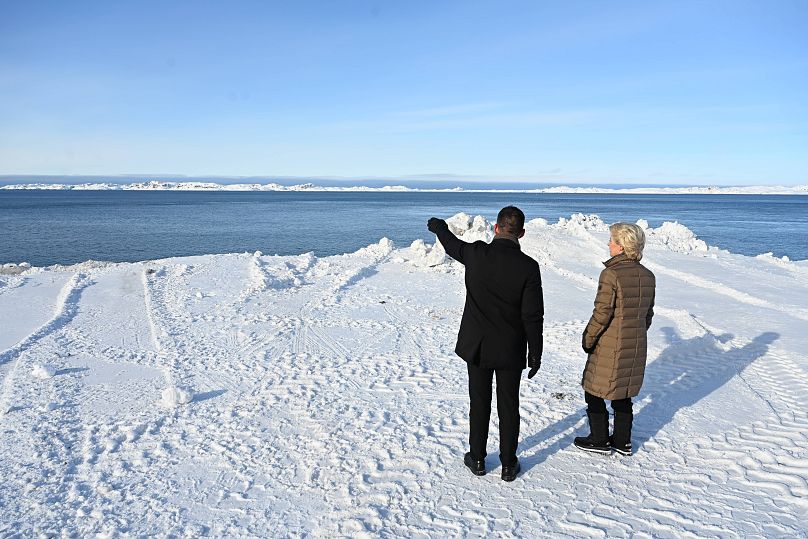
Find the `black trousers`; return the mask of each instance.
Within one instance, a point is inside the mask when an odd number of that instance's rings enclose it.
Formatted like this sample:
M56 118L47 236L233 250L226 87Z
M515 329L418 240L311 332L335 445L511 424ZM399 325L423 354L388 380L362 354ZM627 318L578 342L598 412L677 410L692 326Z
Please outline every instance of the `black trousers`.
M520 425L519 402L519 389L522 370L497 370L481 368L471 363L467 363L469 378L470 416L470 434L469 438L470 450L474 459L481 460L487 456L486 449L491 409L493 376L496 375L497 408L499 420L500 448L500 460L504 466L515 465Z
M593 413L607 413L607 410L605 400L589 393L585 391L585 400L588 406L586 411ZM621 412L632 413L633 406L630 398L611 401L611 407L616 412Z

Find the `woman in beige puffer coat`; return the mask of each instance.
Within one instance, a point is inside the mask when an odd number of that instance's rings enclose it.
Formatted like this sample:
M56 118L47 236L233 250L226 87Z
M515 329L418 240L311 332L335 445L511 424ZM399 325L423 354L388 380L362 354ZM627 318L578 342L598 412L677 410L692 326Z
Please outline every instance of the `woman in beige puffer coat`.
M645 234L639 226L626 223L611 224L609 246L611 258L604 263L605 268L600 275L593 314L583 333L582 346L588 357L584 371L582 383L585 393L590 430L589 436L575 438L575 446L586 451L609 453L612 449L624 455L631 455L631 430L633 418L631 397L638 395L643 382L647 351L647 331L652 322L655 292L655 275L640 263L645 243ZM615 414L613 435L609 436L608 414L604 400L610 400Z

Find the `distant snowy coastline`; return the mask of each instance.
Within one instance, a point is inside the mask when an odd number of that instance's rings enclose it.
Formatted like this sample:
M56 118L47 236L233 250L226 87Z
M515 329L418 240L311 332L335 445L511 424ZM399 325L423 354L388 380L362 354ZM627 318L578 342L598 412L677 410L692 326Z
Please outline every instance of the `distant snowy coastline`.
M361 186L321 186L310 183L291 185L283 185L276 183L221 184L212 182L199 182L195 181L179 182L153 180L122 184L105 182L73 184L47 183L31 183L0 186L1 190L123 190L146 191L266 191L279 192L283 191L336 192L458 192L529 193L586 194L725 194L762 195L808 195L808 185L786 186L701 186L679 187L629 187L623 188L556 186L531 189L473 189L460 187L446 188L413 188L401 185L391 185L379 187Z

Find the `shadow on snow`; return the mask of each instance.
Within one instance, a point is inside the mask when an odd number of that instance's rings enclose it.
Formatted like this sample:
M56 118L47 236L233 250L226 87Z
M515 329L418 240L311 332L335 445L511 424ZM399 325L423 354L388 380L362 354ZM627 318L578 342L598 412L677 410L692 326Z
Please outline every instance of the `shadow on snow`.
M668 345L655 360L647 364L645 379L639 402L645 404L634 417L634 440L635 452L673 420L678 411L692 406L723 386L734 377L739 375L757 359L767 354L769 346L781 336L774 332L763 332L741 348L726 348L725 344L733 338L731 334L716 335L711 333L690 339L682 339L671 327L663 327L662 331ZM586 408L582 407L562 419L548 425L540 431L525 438L520 445L523 456L521 460L524 472L542 463L562 448L572 447L573 429L580 425L586 430ZM538 446L543 446L533 453L528 452Z

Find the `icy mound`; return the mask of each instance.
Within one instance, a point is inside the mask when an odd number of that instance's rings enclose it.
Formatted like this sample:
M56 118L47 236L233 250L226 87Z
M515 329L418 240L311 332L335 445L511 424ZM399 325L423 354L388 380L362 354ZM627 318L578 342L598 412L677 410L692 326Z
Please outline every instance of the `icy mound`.
M641 219L636 222L645 232L647 239L647 244L664 247L669 250L682 253L697 252L707 252L710 248L704 241L699 239L689 228L677 222L664 222L658 229L651 228L646 220ZM593 214L587 215L579 213L572 215L568 218L560 217L557 223L549 226L566 232L573 236L580 238L591 238L591 233L608 233L610 224L603 221L598 215ZM547 222L542 219L535 219L527 223L532 226L546 226Z
M698 239L696 235L687 227L677 222L665 222L659 227L655 229L649 227L647 221L640 219L637 223L645 232L648 244L661 245L672 251L681 253L696 252L706 252L709 248L707 244L702 240Z
M380 259L390 255L394 248L394 242L384 236L379 242L360 249L355 252L350 254L349 256L362 257L370 257L376 259Z
M447 219L446 222L451 232L463 241L470 243L477 241L483 241L490 244L494 237L493 224L481 215L473 217L461 212ZM420 267L431 267L441 264L446 261L445 249L437 240L434 245L427 244L422 240L415 240L410 247L410 263Z
M189 389L178 387L168 387L163 390L161 397L161 402L164 407L168 408L172 408L190 403L193 399L193 394Z
M23 262L18 264L12 263L8 263L0 265L0 275L17 275L32 268L30 264L26 262Z
M434 245L426 244L423 240L420 239L413 241L410 247L410 261L415 265L421 267L430 267L442 264L445 260L445 252L441 244L437 241Z
M466 214L461 212L447 219L446 222L451 232L464 241L470 243L477 241L482 241L489 243L493 240L494 234L493 225L486 219L482 216L478 215L473 218Z
M768 252L756 256L755 258L762 260L768 261L774 263L787 263L792 262L788 256L776 257L774 256L773 252Z
M594 214L588 215L578 213L573 215L568 219L563 217L559 219L558 223L554 226L558 228L563 229L578 237L589 237L589 232L608 232L608 225L602 221L600 217Z
M55 376L56 372L56 367L50 364L46 363L38 363L40 364L35 364L31 371L31 375L35 378L43 380L51 378Z
M642 219L636 222L645 232L648 244L662 246L671 251L683 253L708 251L709 247L704 241L699 239L689 228L677 222L664 222L658 229L651 228L646 220ZM588 238L592 232L609 233L609 224L605 223L599 216L594 214L586 215L579 213L567 218L561 217L553 227L563 230L574 236L582 238ZM539 220L533 220L532 223Z

